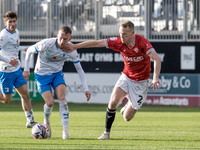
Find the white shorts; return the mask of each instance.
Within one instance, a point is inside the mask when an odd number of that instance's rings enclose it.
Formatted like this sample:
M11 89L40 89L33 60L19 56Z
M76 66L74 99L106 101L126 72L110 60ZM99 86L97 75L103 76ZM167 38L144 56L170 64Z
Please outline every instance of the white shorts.
M127 95L126 97L128 98L129 102L131 102L133 108L137 110L141 107L146 98L147 95L148 85L149 80L137 81L132 80L128 78L125 74L122 73L122 74L115 85L115 87L119 87L124 91L128 94Z

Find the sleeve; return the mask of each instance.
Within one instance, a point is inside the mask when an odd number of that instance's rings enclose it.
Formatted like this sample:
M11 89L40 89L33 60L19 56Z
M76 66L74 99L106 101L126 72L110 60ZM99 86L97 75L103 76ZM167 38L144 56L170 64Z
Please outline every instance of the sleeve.
M27 47L21 46L19 46L19 51L25 51L25 48Z
M0 51L8 41L8 40L7 36L3 35L5 34L1 32L0 35Z
M84 88L84 91L89 91L88 88L86 80L85 74L82 68L79 58L77 51L76 49L75 51L71 52L71 57L76 70L77 71L81 82Z
M1 54L0 56L0 61L4 61L5 62L10 63L11 59L9 59L5 57L4 58Z
M106 39L105 42L106 47L112 49L116 51L119 51L119 47L120 48L118 44L119 42L120 44L119 38L113 37L112 38Z
M41 41L36 43L35 45L35 49L37 53L40 51L41 51L45 50L45 46L48 41L49 40L45 39Z
M25 60L25 64L24 71L30 71L29 66L30 58L33 53L37 53L36 50L35 45L31 46L27 49Z
M7 42L8 42L8 38L5 37L2 33L1 31L0 35L1 39L0 37L0 50L2 50L2 49ZM5 62L10 63L11 59L9 59L1 55L0 56L0 61L4 61Z
M144 50L144 52L148 55L153 49L154 51L154 49L150 42L145 38L143 38L140 43L140 44Z
M79 61L78 63L74 63L74 65L78 73L80 79L84 88L84 91L89 91L88 88L86 81L85 73L84 72L80 63Z

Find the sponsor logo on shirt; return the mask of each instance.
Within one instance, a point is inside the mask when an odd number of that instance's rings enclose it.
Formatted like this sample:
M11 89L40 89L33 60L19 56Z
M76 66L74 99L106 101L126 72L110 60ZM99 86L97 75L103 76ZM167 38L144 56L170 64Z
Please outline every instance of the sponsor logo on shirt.
M133 57L128 57L124 56L124 59L129 62L138 62L144 60L144 57L143 56Z

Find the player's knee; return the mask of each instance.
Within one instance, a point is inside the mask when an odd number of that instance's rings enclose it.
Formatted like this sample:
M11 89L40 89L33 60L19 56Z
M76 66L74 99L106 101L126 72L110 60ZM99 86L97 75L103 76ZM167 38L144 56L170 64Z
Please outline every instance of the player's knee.
M109 103L109 109L116 109L117 107L117 103L113 101Z
M133 117L124 117L124 119L126 122L130 121Z
M66 99L65 95L63 96L59 96L58 99L60 101L62 101Z
M46 105L49 107L53 107L54 106L54 102L53 101L50 101L46 102Z
M20 97L26 101L26 100L29 101L30 101L30 97L28 92L26 93L20 93Z
M135 116L133 115L126 115L124 114L123 116L124 120L128 122L129 121Z
M6 99L2 102L5 104L9 104L11 101L11 99Z

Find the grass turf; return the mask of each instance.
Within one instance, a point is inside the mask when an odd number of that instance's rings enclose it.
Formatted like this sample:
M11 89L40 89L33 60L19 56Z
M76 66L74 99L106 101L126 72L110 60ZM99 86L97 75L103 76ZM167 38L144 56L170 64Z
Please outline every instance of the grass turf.
M16 150L31 149L43 150L48 149L54 150L69 149L93 149L98 150L105 149L103 150L112 149L126 149L149 150L165 150L172 149L185 150L200 149L200 108L196 107L161 106L142 106L142 109L138 111L133 119L129 122L124 121L119 111L122 106L118 107L115 120L111 133L111 139L107 140L96 140L104 132L105 118L107 105L99 104L79 104L69 103L70 118L69 129L70 140L62 140L62 127L59 112L58 103L55 103L51 118L52 137L49 139L33 139L30 129L25 128L26 120L24 113L21 107L20 101L14 101L7 105L0 103L0 149L12 149ZM44 102L34 102L33 100L32 105L34 111L35 121L39 122L43 122L43 106Z

